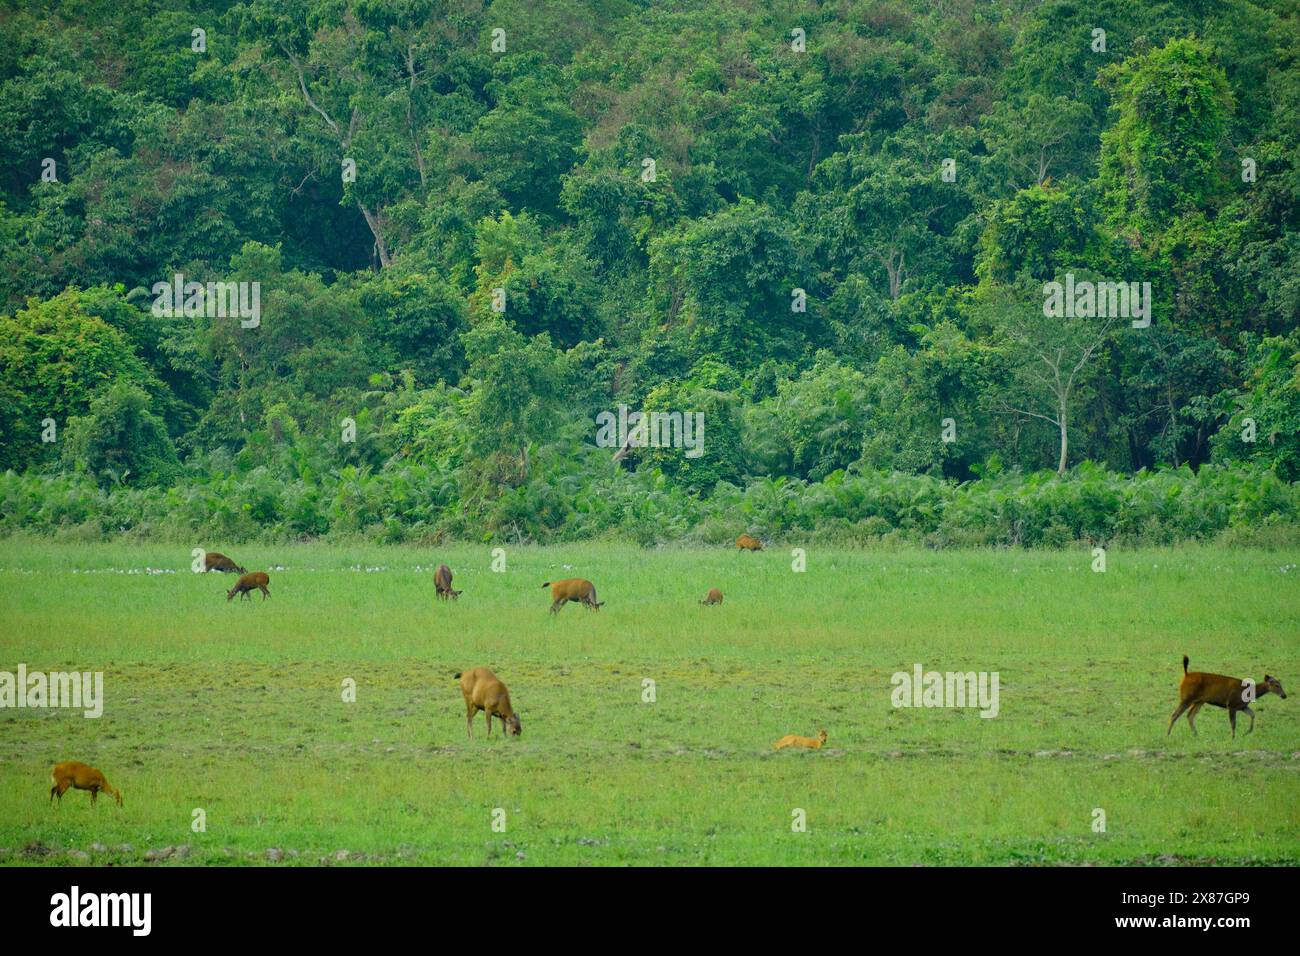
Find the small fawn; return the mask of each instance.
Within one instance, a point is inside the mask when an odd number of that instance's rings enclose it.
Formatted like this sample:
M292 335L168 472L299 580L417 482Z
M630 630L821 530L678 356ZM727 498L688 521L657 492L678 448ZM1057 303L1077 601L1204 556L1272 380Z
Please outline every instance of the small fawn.
M489 738L492 730L492 720L494 716L500 719L506 734L516 736L521 735L521 723L518 715L511 706L508 689L489 668L479 667L454 675L459 680L467 711L467 734L472 740L472 719L478 711L483 711L486 715Z
M70 788L90 791L92 807L96 804L98 794L101 790L115 798L118 805L122 805L121 792L110 785L101 771L83 763L75 761L60 762L54 766L51 773L52 787L50 793L51 803L57 795L60 802L64 793Z
M557 613L568 601L576 601L593 610L597 610L606 602L598 601L594 585L588 580L576 578L550 582L545 582L542 587L551 587L553 602L551 608L551 613Z
M761 551L763 546L761 541L747 534L742 534L736 540L736 545L739 550Z
M803 737L791 734L784 737L773 744L775 750L793 746L815 749L820 749L827 740L827 731L822 728L816 738Z
M234 587L228 591L228 603L237 593L247 600L248 593L255 589L260 589L264 601L269 595L268 585L270 577L264 572L251 572L240 577Z
M705 599L700 602L703 605L720 605L723 601L723 595L720 589L714 587L708 593Z
M441 564L435 574L435 583L436 597L443 600L457 600L462 591L451 589L452 575L451 569L445 564Z
M1257 684L1232 677L1202 672L1188 672L1189 658L1185 654L1183 660L1184 676L1181 681L1179 691L1180 703L1170 719L1167 731L1168 737L1176 720L1186 711L1189 726L1195 735L1194 717L1205 704L1227 709L1233 736L1235 740L1237 712L1243 712L1250 716L1251 722L1247 735L1254 730L1255 716L1249 705L1254 700L1270 692L1275 693L1284 700L1287 696L1280 682L1269 674Z

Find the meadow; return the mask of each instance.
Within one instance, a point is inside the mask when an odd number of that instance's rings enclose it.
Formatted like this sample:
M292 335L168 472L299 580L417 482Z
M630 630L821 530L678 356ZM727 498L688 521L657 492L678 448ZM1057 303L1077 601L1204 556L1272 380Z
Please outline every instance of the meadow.
M1300 573L1295 552L1199 547L1109 551L1100 574L1089 551L808 550L806 572L792 572L790 550L651 549L615 544L504 548L505 570L493 572L491 546L416 547L330 544L209 546L271 576L271 599L225 600L235 576L191 573L188 545L73 544L14 537L0 556L0 670L103 670L106 701L99 720L66 710L0 709L0 863L608 865L613 864L1293 864L1300 860L1300 700L1260 699L1255 733L1232 740L1225 711L1205 708L1194 738L1183 721L1166 737L1185 653L1196 668L1300 687ZM920 664L927 670L998 672L1000 713L986 720L974 709L893 707L890 676ZM485 737L482 714L469 741L455 672L487 664L507 683L524 729L520 738ZM124 794L123 807L75 790L49 805L50 765L69 758L97 765ZM572 604L552 617L542 582L577 576L593 579L605 607L596 613ZM788 733L813 735L827 728L824 749L773 752L771 742ZM433 569L444 560L454 569L458 603L434 602ZM712 585L726 594L720 607L698 604Z

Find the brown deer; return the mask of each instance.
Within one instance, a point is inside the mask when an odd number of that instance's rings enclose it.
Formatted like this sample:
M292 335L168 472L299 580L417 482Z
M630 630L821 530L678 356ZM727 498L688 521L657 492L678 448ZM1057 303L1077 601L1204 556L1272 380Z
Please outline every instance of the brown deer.
M267 573L258 571L245 574L239 578L234 588L228 590L228 602L238 593L246 600L249 593L254 589L260 589L264 601L269 595L268 585L269 579Z
M452 571L446 564L441 564L435 574L435 581L436 597L443 600L456 600L463 591L453 590L451 586L452 580Z
M827 740L827 731L822 728L816 738L803 737L791 734L784 737L773 744L775 750L793 746L815 749L820 749Z
M242 574L246 574L246 568L237 565L231 558L217 552L206 552L204 558L205 571L230 572Z
M605 603L597 600L596 592L593 584L588 580L576 578L553 582L545 582L542 587L551 587L553 602L551 608L551 613L555 613L569 601L578 601L590 609L597 610Z
M723 601L723 595L719 588L714 587L708 593L705 599L700 602L703 605L720 605Z
M755 538L747 534L742 534L736 540L736 546L741 550L746 550L754 552L761 551L763 548L762 542Z
M472 740L472 720L477 712L482 711L486 714L489 738L492 730L492 719L495 715L502 721L504 734L517 736L521 734L521 723L518 715L511 706L508 689L489 668L479 667L454 675L459 680L467 711L467 734Z
M1195 735L1194 717L1205 704L1227 709L1234 740L1238 712L1243 712L1250 716L1251 722L1247 735L1254 730L1255 715L1248 704L1271 691L1283 699L1287 697L1280 681L1268 674L1258 684L1232 677L1202 672L1188 672L1189 658L1185 654L1183 660L1184 676L1180 683L1179 693L1180 703L1170 719L1167 731L1168 737L1176 720L1186 711L1189 726Z
M102 772L86 764L76 761L60 762L54 766L51 773L52 787L50 793L51 803L57 795L60 802L64 793L70 788L90 791L92 806L96 805L98 794L101 790L115 798L118 805L122 806L122 797L120 792L109 784Z

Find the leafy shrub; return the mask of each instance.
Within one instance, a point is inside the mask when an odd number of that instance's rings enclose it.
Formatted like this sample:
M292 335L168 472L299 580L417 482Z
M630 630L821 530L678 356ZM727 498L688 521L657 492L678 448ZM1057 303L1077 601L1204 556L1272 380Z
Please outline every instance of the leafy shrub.
M0 532L95 536L131 535L168 539L278 540L327 536L385 540L559 541L619 537L650 546L673 542L723 546L743 531L789 541L876 545L911 541L935 547L998 546L1050 547L1113 542L1161 544L1192 540L1293 542L1300 533L1300 484L1288 483L1269 470L1212 466L1141 472L1129 478L1087 461L1066 474L1002 472L964 483L920 474L835 471L819 483L787 478L755 478L743 485L719 482L707 496L691 494L655 468L623 472L602 450L589 450L587 460L576 460L546 448L533 457L531 478L491 499L461 500L454 472L398 459L379 470L353 466L284 478L263 465L244 472L191 473L169 489L121 486L101 489L85 475L0 473Z

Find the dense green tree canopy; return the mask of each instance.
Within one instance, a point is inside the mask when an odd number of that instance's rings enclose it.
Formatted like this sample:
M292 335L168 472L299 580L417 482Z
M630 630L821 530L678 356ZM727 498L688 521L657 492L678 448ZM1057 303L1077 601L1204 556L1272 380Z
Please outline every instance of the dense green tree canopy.
M308 485L346 473L348 487L417 467L422 477L397 498L440 502L412 522L462 533L471 516L521 535L531 506L555 525L601 508L618 482L643 481L701 500L764 480L842 481L845 474L899 472L955 479L1073 468L1089 458L1119 472L1252 462L1295 481L1300 365L1300 18L1290 0L1177 3L1166 0L853 0L742 5L715 0L177 0L44 0L0 6L0 468L81 471L105 484L163 483L257 470ZM706 453L596 447L596 416L619 408L706 413ZM1150 284L1150 317L1043 314L1048 282ZM158 308L158 286L178 282L256 287L258 316ZM330 523L318 488L268 510L303 534ZM392 529L408 519L356 506L354 519Z

